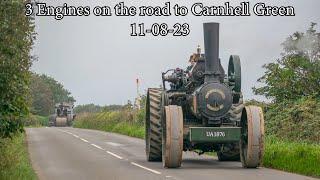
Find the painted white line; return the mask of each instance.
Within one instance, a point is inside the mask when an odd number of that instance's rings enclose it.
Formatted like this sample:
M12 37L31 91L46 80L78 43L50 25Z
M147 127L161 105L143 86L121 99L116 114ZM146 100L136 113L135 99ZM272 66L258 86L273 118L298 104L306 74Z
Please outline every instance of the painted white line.
M148 168L133 162L131 162L131 164L141 168L149 171L156 174L161 174L161 172Z
M124 146L122 144L111 142L106 142L106 144L108 144L112 146L118 147L119 146Z
M80 137L74 134L73 135L74 137L78 138Z
M116 154L109 151L106 151L107 153L119 159L124 159L122 157Z
M93 146L99 149L104 150L104 149L97 145L93 144L90 144Z
M57 129L62 132L66 133L68 132L60 129Z
M85 140L87 139L80 138L81 140L88 143L90 141Z

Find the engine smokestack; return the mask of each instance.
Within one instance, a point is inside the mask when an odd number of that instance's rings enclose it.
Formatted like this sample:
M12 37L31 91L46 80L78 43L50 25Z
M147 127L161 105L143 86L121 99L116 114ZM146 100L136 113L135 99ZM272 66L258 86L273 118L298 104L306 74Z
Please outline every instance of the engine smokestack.
M204 23L203 26L204 32L204 36L205 56L205 82L219 82L219 75L221 74L220 70L219 59L219 23Z

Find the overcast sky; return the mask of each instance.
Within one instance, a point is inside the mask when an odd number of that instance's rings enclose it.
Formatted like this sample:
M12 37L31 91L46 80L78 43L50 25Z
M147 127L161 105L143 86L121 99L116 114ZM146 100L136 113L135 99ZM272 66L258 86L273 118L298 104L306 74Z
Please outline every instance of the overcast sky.
M256 81L264 72L262 65L276 60L282 51L281 43L290 35L296 31L305 31L312 21L320 24L320 0L288 0L284 1L270 0L265 3L271 5L294 5L296 16L292 17L257 17L252 12L250 17L198 17L191 15L184 17L118 17L114 16L108 17L97 17L93 15L86 17L66 17L60 21L55 20L54 17L36 17L37 39L33 53L39 57L38 61L34 63L32 69L39 73L44 73L51 76L60 82L70 91L77 101L76 104L82 104L91 103L103 105L110 104L125 104L128 99L133 100L136 95L135 80L138 76L141 81L141 92L145 92L148 87L158 87L161 83L161 72L169 68L179 67L183 68L187 66L189 55L195 51L198 44L203 48L203 35L202 22L220 22L220 56L223 66L227 70L228 57L232 54L240 55L242 66L242 90L246 99L261 98L253 95L252 87L257 85ZM174 37L170 34L166 37L154 37L150 35L143 37L130 37L130 23L144 23L147 28L153 23L159 23L164 22L170 25L186 22L190 24L191 33L185 37ZM70 6L87 5L92 8L98 5L114 6L118 1L104 0L77 0L70 1L64 0L46 0L49 5L61 5L66 1ZM199 1L181 0L179 1L171 1L172 5L176 3L190 7L193 2L202 2L206 5L223 5L224 1ZM135 0L137 1L125 1L125 5L163 5L164 1ZM250 1L251 8L258 1ZM230 1L235 5L242 1Z

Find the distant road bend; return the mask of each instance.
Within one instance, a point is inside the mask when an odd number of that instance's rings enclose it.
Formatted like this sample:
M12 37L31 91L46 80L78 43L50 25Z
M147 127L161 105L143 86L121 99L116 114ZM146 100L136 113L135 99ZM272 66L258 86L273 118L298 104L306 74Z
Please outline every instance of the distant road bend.
M214 158L206 156L199 156L193 153L184 153L183 158L182 167L178 169L163 169L162 163L148 162L146 160L144 148L144 140L139 139L117 134L110 133L93 130L79 129L66 127L62 128L55 127L45 128L27 128L27 135L28 145L32 163L40 180L96 180L102 179L107 180L156 180L160 179L171 180L210 180L214 179L219 180L230 180L234 179L241 180L261 180L265 179L274 180L281 180L285 179L292 180L302 180L313 179L308 177L265 168L253 169L243 169L240 162L220 162Z

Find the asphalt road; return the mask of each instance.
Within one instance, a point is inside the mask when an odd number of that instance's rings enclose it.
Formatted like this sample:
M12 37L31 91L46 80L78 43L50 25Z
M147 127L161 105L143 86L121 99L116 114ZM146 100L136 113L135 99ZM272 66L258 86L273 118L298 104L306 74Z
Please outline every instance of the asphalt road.
M206 156L199 156L193 153L184 153L183 158L182 167L178 169L164 169L161 162L147 162L145 157L144 144L144 140L121 135L93 130L70 128L63 128L51 127L49 128L27 128L27 134L28 146L33 166L40 180L52 179L67 180L79 180L83 179L90 180L98 179L111 180L155 180L159 179L176 180L234 180L261 180L265 179L274 180L281 180L285 179L292 180L303 180L312 178L265 168L253 169L243 169L240 162L220 162L214 158Z

